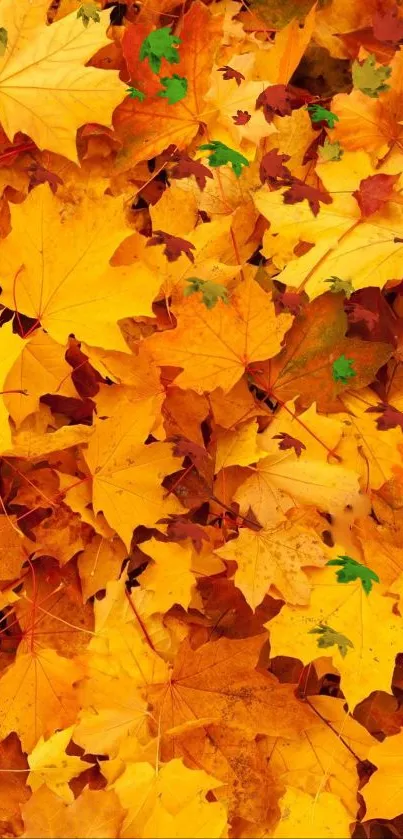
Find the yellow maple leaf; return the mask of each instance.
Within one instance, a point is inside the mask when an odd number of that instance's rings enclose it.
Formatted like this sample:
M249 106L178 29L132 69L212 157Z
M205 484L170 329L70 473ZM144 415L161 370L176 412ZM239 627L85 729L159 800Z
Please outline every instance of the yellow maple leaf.
M85 63L103 46L108 43L106 32L110 17L109 12L100 13L100 23L85 28L74 13L48 27L44 25L48 4L47 0L20 0L17 4L11 0L2 2L2 24L8 32L7 47L0 61L0 115L2 126L12 142L17 132L24 132L40 147L63 154L73 160L77 160L76 143L76 130L86 122L110 122L113 110L124 98L124 89L117 73L92 67L85 67Z
M39 788L44 783L67 803L74 801L74 796L68 782L85 770L86 765L79 757L67 754L66 749L72 737L74 725L57 732L45 741L42 736L28 757L30 771L27 782L33 791Z
M369 760L377 767L377 771L372 774L363 791L364 798L366 803L366 812L365 819L393 819L401 813L401 803L403 791L403 776L402 757L403 731L398 734L390 737L386 737L384 741L373 746L369 753Z
M109 262L117 247L129 232L125 222L121 200L110 197L98 201L85 198L78 205L67 208L51 191L48 184L35 187L22 204L12 206L12 231L2 244L3 266L2 303L12 309L37 320L55 340L64 345L71 333L95 346L100 345L107 349L128 350L117 321L128 315L151 314L151 303L160 285L159 280L144 268L134 279L132 266L110 267Z
M314 797L295 788L289 786L281 802L281 818L276 828L272 834L273 839L287 839L291 836L295 839L348 839L350 835L350 825L351 819L339 798L328 792L322 791Z
M285 600L292 603L305 604L309 602L311 587L308 576L302 571L302 567L323 566L330 555L324 544L316 534L291 523L287 522L274 528L254 532L245 528L241 530L237 539L230 541L216 551L222 558L236 561L238 566L235 576L235 584L240 588L251 607L256 608L273 585Z
M313 587L310 605L305 607L287 605L282 608L281 612L266 625L270 632L272 656L278 654L294 656L308 663L319 657L318 636L309 631L322 624L327 625L350 640L351 644L344 657L336 645L329 647L329 654L341 675L341 687L351 710L374 690L390 691L395 659L401 645L402 619L393 614L393 599L377 586L368 595L364 592L360 579L343 585L336 581L333 569L328 568L312 572Z
M177 328L151 337L147 343L157 365L164 365L169 358L169 364L184 368L175 382L182 388L191 388L199 394L220 387L226 392L234 386L251 362L272 357L280 350L282 340L293 319L288 313L276 316L271 297L263 291L254 280L249 279L239 285L231 297L230 306L219 300L213 309L208 310L195 293L174 310L178 320ZM188 336L192 335L191 345Z

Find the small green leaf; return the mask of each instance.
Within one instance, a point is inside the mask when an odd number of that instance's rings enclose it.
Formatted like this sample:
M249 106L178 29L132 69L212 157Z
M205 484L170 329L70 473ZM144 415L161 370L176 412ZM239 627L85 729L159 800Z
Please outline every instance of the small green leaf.
M168 99L169 104L175 104L185 98L187 94L188 84L187 79L176 74L171 77L160 78L161 83L165 90L158 93L159 96L164 97Z
M334 381L339 381L344 384L348 383L349 379L357 375L352 366L354 362L352 359L348 359L343 355L342 355L335 360L332 366L332 373Z
M1 27L0 30L0 56L4 55L7 47L8 41L8 34L7 30L3 27Z
M318 151L319 160L322 162L332 161L336 161L340 160L344 152L340 145L339 141L332 142L327 138L326 138L323 146L319 146Z
M347 299L349 299L354 290L351 280L343 280L335 276L333 276L323 281L330 284L329 292L336 294L343 291Z
M350 639L349 639L343 634L338 632L329 626L321 622L317 627L309 631L309 634L317 634L321 636L317 641L318 647L322 649L337 645L339 651L342 656L345 657L349 648L353 648L354 646Z
M176 64L180 61L177 46L181 43L181 39L171 34L171 26L167 26L153 31L145 38L141 45L140 52L140 60L142 61L148 58L150 66L154 73L160 73L161 61L163 57L171 64Z
M190 285L184 291L184 296L189 296L197 292L202 292L202 301L207 308L210 309L214 308L218 300L222 300L226 305L229 302L227 289L222 285L208 280L206 281L193 277L186 280Z
M134 87L129 87L126 91L130 98L137 99L142 102L146 97L145 93L141 91Z
M362 64L357 60L354 61L352 67L352 75L354 87L358 89L366 95L372 98L378 98L380 94L390 89L389 85L385 83L391 74L391 66L382 66L376 67L376 57L371 53Z
M373 582L380 582L378 575L368 567L363 565L357 561L346 555L342 555L333 560L329 560L326 564L328 566L341 566L335 574L339 583L347 583L355 580L360 579L365 593L368 595L372 589Z
M320 105L316 104L308 104L308 110L310 114L312 122L316 123L322 121L326 122L329 128L333 128L336 122L339 121L339 117L335 114Z
M95 22L100 22L100 16L98 7L92 2L88 2L81 5L77 12L77 19L82 18L82 21L85 28L87 28L91 20Z
M199 150L210 150L212 153L207 160L212 167L218 167L222 165L231 164L233 170L236 176L239 177L242 171L242 167L249 166L249 160L240 153L228 147L220 141L213 141L199 147Z

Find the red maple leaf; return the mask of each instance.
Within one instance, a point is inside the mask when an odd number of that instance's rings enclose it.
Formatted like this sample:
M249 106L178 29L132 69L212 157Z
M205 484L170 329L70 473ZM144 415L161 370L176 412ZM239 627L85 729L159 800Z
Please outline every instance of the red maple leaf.
M361 180L359 189L353 192L353 194L360 208L362 217L366 218L379 210L392 196L394 184L398 181L399 175L376 174Z
M245 76L243 74L227 65L224 66L217 69L219 72L223 72L223 79L226 80L234 79L239 87L242 80L245 80Z
M383 431L395 428L399 426L403 430L403 413L393 406L386 403L377 403L379 405L366 409L366 412L371 413L381 413L381 416L377 418L376 422L378 430Z
M176 443L174 447L174 455L182 458L188 457L192 462L196 468L203 468L209 456L208 452L201 446L185 438L180 438Z
M277 148L270 151L264 155L261 161L259 174L262 183L268 182L270 185L274 185L277 180L280 180L279 186L292 180L292 176L289 170L284 164L290 159L290 155L278 153L280 152Z
M313 99L312 95L305 91L292 85L276 84L265 89L259 96L256 101L256 108L263 107L263 112L266 120L270 123L272 122L274 115L278 115L283 116L292 114L292 110L300 107Z
M274 435L273 439L278 439L281 441L278 445L279 449L282 450L294 449L297 456L299 458L303 450L307 449L306 448L305 444L287 433L283 432L278 433L280 434Z
M379 320L379 313L370 310L366 308L358 302L350 300L345 302L344 307L350 323L357 323L364 322L370 331L372 331Z
M374 36L380 41L384 43L396 44L403 39L403 19L398 16L398 6L394 7L383 12L378 10L375 14L372 23Z
M311 209L315 216L318 214L320 207L320 202L327 204L332 203L332 197L327 193L306 184L298 179L294 179L292 184L283 195L284 204L294 204L302 201L305 199L307 200Z
M298 315L304 303L307 299L303 292L284 291L279 294L276 300L276 304L278 304L279 313L282 311L287 311L294 315Z
M35 187L41 184L47 183L54 194L56 193L58 186L63 184L63 180L55 173L48 170L44 167L36 163L32 163L27 170L30 174L30 178L28 190L29 192Z
M249 111L242 111L238 109L237 114L232 116L233 121L237 125L244 125L248 123L251 118L251 115L247 112Z
M178 153L174 158L177 164L171 173L171 176L176 179L180 179L189 177L193 175L200 189L203 190L206 185L206 179L208 178L213 179L213 174L209 169L198 160L194 160L185 154Z
M195 250L195 246L190 242L180 237L177 237L157 229L147 243L148 246L165 244L164 252L169 262L176 261L183 252L193 264L194 260L194 257L190 250Z
M200 553L203 541L209 541L209 537L201 526L192 522L185 518L178 517L176 518L165 519L159 520L163 523L168 523L167 532L168 538L173 541L182 541L189 538L193 541L197 553Z

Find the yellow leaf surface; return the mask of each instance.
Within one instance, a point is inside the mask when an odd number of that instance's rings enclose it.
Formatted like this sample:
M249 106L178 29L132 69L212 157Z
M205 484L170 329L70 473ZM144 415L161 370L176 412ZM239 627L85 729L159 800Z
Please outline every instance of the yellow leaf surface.
M23 204L12 205L12 231L2 245L3 261L3 292L1 298L3 304L29 317L35 318L54 339L64 346L70 333L94 345L102 345L105 349L128 350L117 321L128 314L151 314L151 303L159 287L159 280L148 273L135 276L130 266L111 268L109 262L118 245L129 232L125 224L121 200L110 197L101 201L86 199L74 207L67 208L51 191L46 183L32 190Z
M241 590L250 606L255 610L273 585L288 603L305 604L309 602L311 588L309 577L302 571L302 567L323 566L330 556L328 550L316 534L288 522L277 527L256 532L243 528L238 537L217 550L218 555L226 559L235 561L238 567L235 576L235 583Z
M0 116L2 125L11 142L16 133L22 131L33 139L39 147L63 154L73 160L77 160L76 143L76 130L86 122L110 123L113 110L124 98L124 89L117 73L84 66L87 61L107 42L106 29L109 23L109 12L101 13L101 22L85 28L74 13L48 27L44 26L48 5L47 0L22 0L16 4L11 0L4 0L2 7L2 25L8 31L8 44L0 63Z
M313 587L310 605L305 607L287 605L282 608L281 612L266 625L270 632L272 656L278 654L295 656L307 664L316 659L322 651L317 645L318 636L308 631L323 623L347 637L354 644L343 657L336 646L329 647L328 652L341 675L341 687L351 710L374 690L390 691L395 659L401 643L402 620L392 612L394 602L377 583L368 596L364 591L360 580L343 584L337 582L332 568L312 572Z
M384 741L373 746L369 753L369 760L377 767L377 771L373 773L363 791L366 807L365 819L393 819L400 814L403 789L403 774L402 757L403 731L398 734L390 737L386 737Z
M66 802L74 802L74 796L68 782L85 770L86 766L80 758L66 753L66 749L72 737L74 725L68 728L57 732L45 741L42 736L28 757L29 766L31 770L27 782L33 791L37 790L44 784Z
M278 825L272 834L273 839L287 839L291 836L295 839L347 839L350 835L350 826L351 818L337 796L330 793L321 791L314 797L295 788L289 786L281 802L281 817Z
M157 612L164 614L176 603L181 604L186 611L192 598L192 593L196 580L191 570L192 560L192 547L189 541L180 544L173 542L163 542L153 539L143 545L144 552L154 560L140 576L139 581L144 588L152 593L152 597L147 604L150 614Z
M247 280L239 285L232 296L229 306L220 301L209 311L196 294L186 298L180 306L175 307L175 314L178 319L176 328L151 337L148 343L156 364L163 365L169 357L170 364L184 368L175 382L182 388L191 388L199 394L220 387L226 392L233 387L251 362L272 357L280 350L282 339L293 321L289 314L275 315L274 306L269 295L265 293L255 281ZM189 347L189 333L193 338Z

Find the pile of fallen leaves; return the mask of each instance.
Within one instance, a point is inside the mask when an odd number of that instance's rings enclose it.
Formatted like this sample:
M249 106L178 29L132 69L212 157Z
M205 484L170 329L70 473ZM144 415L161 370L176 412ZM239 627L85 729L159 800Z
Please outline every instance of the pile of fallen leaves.
M0 837L264 839L395 839L403 835L403 51L403 10L391 0L284 3L280 0L146 0L142 1L0 0L0 413Z

